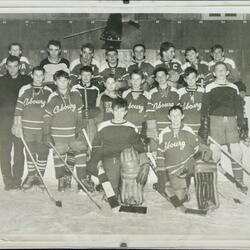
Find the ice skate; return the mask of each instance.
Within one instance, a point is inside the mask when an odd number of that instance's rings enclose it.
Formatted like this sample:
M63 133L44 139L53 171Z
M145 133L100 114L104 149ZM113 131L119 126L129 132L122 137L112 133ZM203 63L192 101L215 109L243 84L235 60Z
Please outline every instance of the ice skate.
M248 186L247 186L242 182L244 181L236 180L239 182L237 183L236 184L237 189L241 191L243 193L247 195L248 191Z
M58 180L58 191L60 192L64 192L65 190L65 180L64 175L62 178L61 176Z
M35 182L35 175L33 175L29 174L25 182L22 186L22 188L24 191L28 190L32 188Z
M95 191L95 187L94 183L91 179L90 176L87 176L87 177L80 180L82 184L86 188L88 192L93 193ZM78 184L78 191L82 191L80 190L84 191L81 186L82 185Z

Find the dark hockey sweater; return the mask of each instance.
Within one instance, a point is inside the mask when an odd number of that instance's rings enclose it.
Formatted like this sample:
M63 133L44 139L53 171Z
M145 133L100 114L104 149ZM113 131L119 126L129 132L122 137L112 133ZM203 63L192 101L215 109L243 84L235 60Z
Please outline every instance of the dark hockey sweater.
M240 98L238 89L236 85L229 82L228 82L224 84L218 84L215 80L215 82L208 84L205 89L205 92L202 103L202 107L201 112L202 116L207 116L211 115L216 116L236 116L241 119L243 118L243 109L242 102Z
M41 132L43 124L43 118L45 111L45 106L47 102L49 96L52 92L52 90L46 86L41 88L37 89L39 91L35 92L34 87L30 84L24 86L20 89L16 107L15 116L22 116L22 126L26 131L26 133L34 133Z

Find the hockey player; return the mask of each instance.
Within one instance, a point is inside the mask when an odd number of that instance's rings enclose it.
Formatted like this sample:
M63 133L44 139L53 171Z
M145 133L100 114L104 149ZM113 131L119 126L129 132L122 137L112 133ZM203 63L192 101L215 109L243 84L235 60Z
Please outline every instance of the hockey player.
M186 180L187 175L191 173L195 164L195 162L193 158L194 154L198 152L199 146L198 141L198 137L194 133L190 127L183 125L182 120L184 116L182 108L179 106L172 106L168 112L168 117L171 123L170 125L163 129L159 135L159 143L157 151L157 159L158 191L163 194L166 193L168 197L169 190L170 188L182 203L187 198L188 192Z
M69 74L61 70L55 73L54 77L57 90L50 95L45 108L44 123L44 136L43 140L45 144L51 147L52 143L65 160L68 152L74 154L76 171L78 177L87 188L90 187L85 183L88 183L86 179L86 169L87 145L82 132L82 107L83 107L81 95L77 90L69 90ZM71 185L70 181L68 179L68 175L63 163L60 160L56 154L54 154L54 159L56 178L58 181L58 191L63 191Z
M214 71L214 67L217 62L224 62L227 66L229 74L227 75L228 81L233 82L241 80L240 79L240 74L237 68L236 67L235 63L232 59L225 57L224 53L225 54L223 46L219 44L215 44L215 45L211 47L211 57L212 59L208 64L210 72L213 73Z
M119 84L118 83L117 88L120 93L127 89L128 89L128 84L126 78L127 74L126 69L126 67L120 63L118 56L118 50L113 47L109 47L111 48L106 49L105 54L106 63L103 64L100 70L100 75L105 78L106 76L110 74L114 74Z
M52 90L43 84L45 71L41 66L33 67L32 74L33 82L22 87L19 92L19 96L17 101L14 120L14 124L12 128L12 131L16 137L23 137L27 144L33 156L36 161L37 165L42 176L44 175L49 151L48 147L42 143L43 131L42 133L43 122L43 118L45 110L45 105ZM44 189L44 186L42 182L28 153L26 154L27 158L28 176L25 182L23 183L22 188L26 190L31 188L34 184L38 184L41 189Z
M48 57L42 60L40 64L45 70L45 79L44 81L46 85L47 85L54 91L56 90L56 86L54 82L53 76L57 71L62 70L66 72L69 72L69 61L66 59L61 57L61 42L57 40L50 40L47 45L47 49Z
M202 87L198 87L197 84L198 74L197 70L191 67L189 67L185 69L184 74L184 79L187 84L187 87L179 88L178 92L180 99L180 103L182 106L184 114L184 124L187 125L192 128L193 131L197 134L200 127L200 120L201 114L200 116L202 102L202 98L203 96L204 90Z
M91 141L92 141L96 132L96 124L99 122L97 121L100 110L99 109L96 105L97 99L100 93L99 89L91 83L91 81L93 74L92 68L89 66L83 66L80 70L80 78L81 76L80 82L72 87L72 90L78 90L80 93L84 107L83 105L82 113L83 123L84 126L87 130L88 135Z
M146 48L144 44L135 44L133 47L132 51L133 53L133 58L132 62L128 67L128 73L130 74L136 70L140 72L143 76L144 80L143 87L146 91L149 91L152 87L153 81L154 83L153 74L154 69L153 65L146 61Z
M145 128L146 116L146 110L148 102L149 93L143 90L143 87L142 89L144 79L143 76L140 71L136 70L135 70L130 73L131 88L123 92L123 93L122 97L127 100L128 104L128 112L126 118L126 120L136 125L137 128L141 133L143 125Z
M176 59L175 58L175 46L173 43L169 42L163 42L160 46L160 55L161 59L155 63L155 68L161 67L165 67L168 71L172 69L173 70L177 72L178 74L182 74L182 66L180 61Z
M114 190L117 197L119 193L120 180L121 176L121 161L120 157L122 150L133 147L138 153L144 152L144 147L137 129L135 125L127 121L126 121L125 117L127 113L128 107L127 101L121 98L116 98L112 104L113 119L102 123L100 125L98 128L98 132L95 137L93 143L93 152L92 150L90 161L88 162L87 169L90 173L96 176L98 175L97 165L99 161L102 161L103 167Z
M9 45L9 55L11 56L15 56L19 58L20 60L20 69L19 71L21 75L29 75L31 72L31 68L30 64L28 60L25 56L22 55L22 45L19 43L14 42ZM6 74L7 72L6 65L7 57L3 59L0 64L0 75L2 76Z
M7 74L1 77L0 78L0 115L1 119L0 126L0 154L1 170L3 177L3 181L5 186L5 190L16 189L20 189L21 179L23 174L24 166L24 162L23 145L22 141L11 133L11 127L12 127L15 110L16 103L18 96L19 90L23 85L28 84L32 82L31 76L23 75L19 74L20 62L19 57L13 56L9 56L6 62ZM14 148L14 153L12 154L12 148ZM12 157L13 155L13 166L12 163Z
M119 96L116 89L116 79L114 75L110 74L104 79L105 83L104 82L105 88L106 88L104 92L99 95L97 99L96 106L100 109L100 113L98 116L98 123L101 122L109 120L111 120L113 116L112 111L112 102Z
M204 83L205 81L206 83L209 79L213 78L213 76L211 72L209 72L208 64L206 61L202 60L199 59L199 53L195 47L189 47L185 49L185 53L186 63L184 63L182 67L182 68L184 72L186 68L191 67L192 67L197 70L197 85L203 87Z
M242 101L237 86L231 83L227 80L227 76L229 73L227 64L223 62L217 62L214 66L214 73L216 80L206 86L205 93L203 99L201 111L201 125L199 133L206 143L208 135L209 133L213 139L222 145L228 145L231 152L235 159L242 161L242 152L239 141L244 140L247 133L246 131L247 127L244 119ZM235 179L242 184L242 190L246 192L248 188L243 182L243 170L237 163L232 161L232 168ZM221 152L220 148L213 144L210 145L213 152L213 161L220 164Z
M160 67L155 70L154 74L156 80L159 84L159 87L156 87L149 92L149 100L146 111L147 127L147 137L150 138L150 142L151 150L155 156L156 152L157 144L159 134L163 128L164 128L170 123L166 115L171 107L179 103L179 97L178 93L176 89L169 86L167 82L168 73L165 67Z

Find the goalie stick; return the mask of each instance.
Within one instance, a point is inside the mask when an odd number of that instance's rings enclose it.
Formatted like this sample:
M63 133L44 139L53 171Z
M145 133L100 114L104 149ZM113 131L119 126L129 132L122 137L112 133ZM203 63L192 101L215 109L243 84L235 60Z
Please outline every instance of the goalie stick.
M165 196L159 192L158 192L161 196L168 200L176 209L185 213L190 214L203 215L207 215L208 210L202 209L194 209L185 207L178 197L175 195L170 196L170 193L166 195L168 195L168 197ZM156 168L156 164L155 160L152 155L152 153L148 152L147 155L150 161L150 164L151 168L156 176L157 178ZM157 189L156 191L158 191Z

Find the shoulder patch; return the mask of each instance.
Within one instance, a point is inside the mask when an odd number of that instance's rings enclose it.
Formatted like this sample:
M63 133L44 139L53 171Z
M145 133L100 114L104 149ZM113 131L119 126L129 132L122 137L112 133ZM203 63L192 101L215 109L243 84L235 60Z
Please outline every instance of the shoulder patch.
M26 92L24 91L28 91L27 90L32 88L32 85L30 84L26 84L28 85L25 85L20 88L18 97L20 97Z

